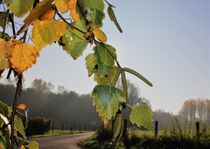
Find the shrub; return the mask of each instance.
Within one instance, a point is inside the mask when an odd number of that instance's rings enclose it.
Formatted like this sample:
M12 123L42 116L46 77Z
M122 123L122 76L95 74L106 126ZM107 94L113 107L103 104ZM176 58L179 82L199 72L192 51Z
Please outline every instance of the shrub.
M43 134L49 131L51 127L52 123L51 120L41 117L38 117L34 118L29 118L28 122L28 126L26 130L26 134L27 136L38 135Z

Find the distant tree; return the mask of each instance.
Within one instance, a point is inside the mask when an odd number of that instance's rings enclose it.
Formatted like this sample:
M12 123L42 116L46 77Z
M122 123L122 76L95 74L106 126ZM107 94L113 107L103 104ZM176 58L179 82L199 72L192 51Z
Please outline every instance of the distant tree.
M180 112L180 114L184 116L187 120L192 122L193 121L199 120L200 121L204 121L209 123L210 117L210 99L192 99L185 101L183 104L182 108Z
M57 88L57 90L59 94L64 94L62 93L67 92L64 86L59 85Z
M32 83L32 88L33 88L38 91L45 92L49 92L53 90L54 89L54 85L52 83L44 81L45 80L39 79L35 79Z

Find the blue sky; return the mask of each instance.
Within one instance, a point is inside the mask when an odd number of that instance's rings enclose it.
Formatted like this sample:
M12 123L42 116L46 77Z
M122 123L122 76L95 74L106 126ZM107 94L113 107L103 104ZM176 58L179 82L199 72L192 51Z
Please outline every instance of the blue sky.
M153 110L162 109L171 112L177 113L180 109L183 101L192 98L210 98L210 0L134 0L130 1L126 0L110 0L116 7L115 12L123 30L123 34L119 33L112 22L107 18L105 21L103 30L107 33L108 43L116 47L118 54L118 58L121 64L132 68L138 71L152 81L154 87L149 87L140 80L133 76L127 75L129 79L139 87L141 96L149 99ZM67 89L76 91L80 93L90 93L95 85L93 78L89 78L86 71L84 57L90 52L90 48L86 50L82 57L75 61L60 47L56 45L52 45L42 50L40 57L35 65L25 73L26 85L28 87L34 78L41 78L56 85L64 85Z

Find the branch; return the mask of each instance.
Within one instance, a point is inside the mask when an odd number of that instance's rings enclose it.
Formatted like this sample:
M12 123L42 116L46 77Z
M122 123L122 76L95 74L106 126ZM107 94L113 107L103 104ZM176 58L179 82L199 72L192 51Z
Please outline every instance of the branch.
M18 100L20 97L22 90L22 81L23 75L21 74L18 75L18 80L16 90L14 99L13 104L11 118L10 122L11 126L11 139L10 137L11 141L11 149L14 149L15 139L14 130L15 132L14 128L14 124L16 123L14 123L16 111L17 109Z
M76 30L85 35L87 33L78 28L74 26L70 23L66 21L64 17L59 13L57 9L56 8L56 13L60 18L61 19L66 23L68 24L66 25L68 25L72 28Z

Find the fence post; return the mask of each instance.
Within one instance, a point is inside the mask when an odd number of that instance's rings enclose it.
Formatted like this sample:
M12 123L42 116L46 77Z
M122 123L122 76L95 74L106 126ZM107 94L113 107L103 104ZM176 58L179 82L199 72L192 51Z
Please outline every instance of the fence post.
M64 129L64 123L62 123L61 128L62 132Z
M154 138L156 139L158 135L158 121L155 121L155 131Z
M54 131L54 123L52 123L52 134Z
M196 135L199 140L200 132L200 123L198 122L196 122Z

